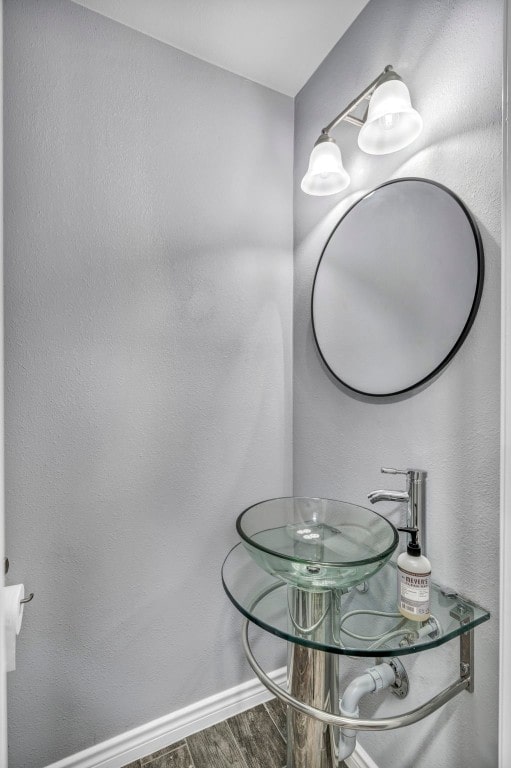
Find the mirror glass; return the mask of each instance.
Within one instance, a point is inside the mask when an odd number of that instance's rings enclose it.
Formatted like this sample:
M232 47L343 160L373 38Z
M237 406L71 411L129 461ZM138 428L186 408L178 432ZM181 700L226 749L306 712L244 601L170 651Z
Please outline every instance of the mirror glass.
M383 396L403 393L424 383L439 372L456 353L468 333L478 308L482 289L484 266L481 238L472 216L456 195L440 184L423 179L410 178L391 181L377 188L353 205L337 224L326 243L316 271L312 296L312 318L314 334L321 356L333 375L350 389L366 395Z

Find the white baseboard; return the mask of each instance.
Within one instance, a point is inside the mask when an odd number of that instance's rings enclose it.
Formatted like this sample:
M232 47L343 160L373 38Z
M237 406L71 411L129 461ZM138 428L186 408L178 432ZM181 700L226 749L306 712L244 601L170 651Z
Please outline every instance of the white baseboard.
M352 754L345 762L349 768L378 768L377 765L358 742L356 748Z
M255 678L244 683L162 717L47 766L47 768L121 768L131 762L154 752L184 738L271 699L273 695ZM287 675L285 667L268 674L280 686L285 687Z

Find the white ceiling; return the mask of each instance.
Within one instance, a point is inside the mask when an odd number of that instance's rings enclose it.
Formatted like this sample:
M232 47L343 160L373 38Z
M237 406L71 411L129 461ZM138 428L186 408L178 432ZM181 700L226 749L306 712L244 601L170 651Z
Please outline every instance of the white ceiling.
M215 65L288 95L295 96L365 6L370 0L72 0L79 4Z

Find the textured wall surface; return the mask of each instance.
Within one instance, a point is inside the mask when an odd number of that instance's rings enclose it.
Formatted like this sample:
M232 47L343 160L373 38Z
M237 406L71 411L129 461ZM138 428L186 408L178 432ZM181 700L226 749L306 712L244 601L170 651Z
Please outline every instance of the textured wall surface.
M260 499L291 492L292 141L293 100L216 68L64 0L7 0L5 4L5 90L7 534L11 584L22 580L37 595L25 614L16 672L9 676L10 768L37 768L253 677L242 659L238 615L223 593L219 577L222 560L235 539L234 518L246 506Z
M11 768L37 768L251 677L240 656L239 617L223 596L218 576L221 559L236 538L233 523L238 510L260 498L291 492L291 189L293 101L158 43L63 0L5 0L5 116L7 544L11 561L10 584L23 580L37 597L25 613L16 673L9 676ZM501 0L373 0L297 97L295 129L294 493L343 498L365 504L367 491L392 483L378 475L381 464L428 469L428 548L436 579L457 588L493 610L492 621L476 630L476 693L463 695L424 722L403 731L360 737L380 767L494 768L497 762L499 315L500 206ZM414 175L434 179L456 191L477 218L485 247L486 279L479 314L465 344L444 372L421 392L392 402L354 398L328 375L314 346L309 311L314 270L331 228L354 199L388 179ZM388 157L370 157L357 150L355 127L346 124L335 130L353 183L346 193L327 199L304 197L298 186L318 131L389 62L404 76L426 126L415 145ZM410 709L451 681L457 672L457 642L405 662L413 682L407 702L365 700L363 714ZM346 660L346 679L367 664ZM380 506L398 521L400 508Z
M455 587L493 611L492 621L476 630L476 693L464 694L419 725L386 734L362 735L361 740L380 768L438 766L453 768L494 768L497 764L498 652L499 397L500 211L502 10L501 0L421 0L372 0L297 97L295 109L294 494L321 495L367 504L367 492L379 487L401 488L399 478L379 475L380 466L416 467L428 470L428 546L435 579ZM457 193L471 210L481 230L486 260L486 279L480 309L466 342L444 372L422 391L394 402L360 399L349 394L329 376L314 346L310 316L310 296L315 267L329 232L345 210L366 191L393 177L418 176L440 181ZM346 192L324 199L305 196L298 187L313 143L322 127L390 62L403 77L424 120L424 132L411 147L383 158L365 155L357 148L355 127L345 124L334 131L353 182ZM371 699L360 708L364 713L402 711L424 701L457 676L458 648L456 642L404 662L411 673L411 694L405 702ZM388 512L394 521L400 519L399 507L381 504L378 510ZM347 676L352 676L363 664L346 660Z

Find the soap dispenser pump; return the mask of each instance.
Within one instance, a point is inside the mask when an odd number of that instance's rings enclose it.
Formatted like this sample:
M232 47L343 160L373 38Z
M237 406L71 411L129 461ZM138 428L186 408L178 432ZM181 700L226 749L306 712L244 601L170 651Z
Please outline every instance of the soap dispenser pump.
M399 612L406 618L415 621L426 621L430 615L430 600L431 566L430 561L421 554L421 548L418 539L418 527L402 527L397 529L410 534L411 538L407 545L407 551L400 554L397 560L397 599Z

